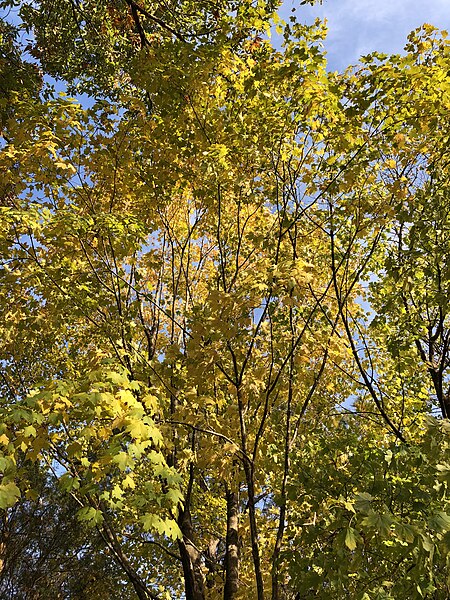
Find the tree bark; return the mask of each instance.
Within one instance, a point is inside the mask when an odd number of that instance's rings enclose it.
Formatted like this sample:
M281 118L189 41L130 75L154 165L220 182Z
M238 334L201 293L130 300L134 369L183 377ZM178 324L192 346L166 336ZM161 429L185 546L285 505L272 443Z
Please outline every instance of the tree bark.
M256 515L256 508L254 478L253 470L251 466L244 462L244 469L246 477L248 500L248 505L252 551L252 555L254 567L257 592L257 600L264 600L265 597L260 555L259 550L258 533Z
M225 566L225 575L224 600L234 600L238 589L239 564L238 549L239 536L238 535L238 494L227 489L226 493L227 505L227 526L226 543Z
M194 542L194 533L191 516L188 503L181 512L178 521L183 537L178 543L183 569L186 600L205 600L204 581L204 577L202 572L201 555Z
M183 570L185 587L185 594L186 600L205 600L204 575L202 569L202 555L195 543L195 536L190 509L190 505L194 480L194 468L192 463L190 467L189 479L183 506L180 510L178 518L178 524L182 533L182 539L178 540L178 543ZM193 448L196 440L193 436L192 443Z

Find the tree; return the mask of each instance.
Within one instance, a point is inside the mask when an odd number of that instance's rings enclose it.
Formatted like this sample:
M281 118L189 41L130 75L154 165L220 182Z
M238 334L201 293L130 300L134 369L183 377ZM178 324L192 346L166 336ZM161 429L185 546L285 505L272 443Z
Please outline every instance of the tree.
M28 497L8 511L3 513L2 536L0 544L2 565L0 584L1 596L6 599L32 599L46 600L52 598L87 598L104 599L109 598L120 588L122 598L134 598L131 586L125 583L122 574L105 552L101 537L82 527L76 515L77 507L73 499L64 497L51 480L45 480L43 476L35 471L32 476L33 480L33 491Z
M113 585L140 598L253 598L346 597L350 590L355 598L448 597L447 583L442 575L448 545L446 500L448 445L446 424L428 419L435 399L445 408L443 389L447 357L444 289L445 234L437 240L420 222L426 210L431 222L441 222L446 202L445 132L448 103L448 45L430 26L412 35L406 57L367 56L362 66L340 75L327 73L322 48L324 25L279 24L285 45L278 51L263 36L277 20L272 3L183 3L180 8L160 3L109 2L61 3L20 3L22 20L36 38L31 51L48 74L65 79L72 90L96 95L87 109L68 97L14 95L14 111L5 121L1 167L2 341L2 481L0 503L10 520L15 504L32 511L36 468L60 487L48 493L67 515L77 506L78 519L93 531L87 543L96 560L91 572L107 573ZM430 243L436 256L432 270L414 269L430 252ZM80 531L70 530L70 547L77 551ZM441 282L431 297L422 279ZM401 295L391 281L403 281ZM436 202L424 204L431 191Z

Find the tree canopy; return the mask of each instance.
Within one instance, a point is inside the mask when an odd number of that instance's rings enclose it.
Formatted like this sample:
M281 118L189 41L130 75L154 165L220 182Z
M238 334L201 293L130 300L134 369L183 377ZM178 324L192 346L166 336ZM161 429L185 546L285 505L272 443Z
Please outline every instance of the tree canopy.
M140 0L1 0L5 13L0 32L0 368L0 511L0 592L5 599L112 598L211 600L390 599L447 599L450 595L448 563L450 548L450 176L450 48L446 34L427 24L410 34L403 55L370 54L342 73L328 72L324 50L325 23L302 24L300 7L287 24L279 19L277 0Z

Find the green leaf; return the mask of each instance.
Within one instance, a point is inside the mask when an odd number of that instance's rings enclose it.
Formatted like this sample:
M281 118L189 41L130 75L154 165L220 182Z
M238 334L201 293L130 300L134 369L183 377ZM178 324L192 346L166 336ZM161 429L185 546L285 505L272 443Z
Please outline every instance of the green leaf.
M177 524L173 519L163 519L157 515L151 513L147 513L142 516L140 520L143 526L145 531L153 530L172 539L178 539L182 537L182 533Z
M420 535L422 543L424 550L428 552L432 552L434 549L434 544L432 540L428 535L421 533Z
M134 464L133 461L129 455L125 452L122 451L115 455L114 455L112 459L114 463L116 463L121 471L125 471L127 468L131 468Z
M98 510L93 507L83 507L78 511L77 515L79 520L85 522L90 526L100 525L103 522L104 518L101 510Z
M13 506L21 495L19 488L12 482L4 484L0 484L0 508L3 509Z
M64 473L59 479L60 484L63 490L67 492L70 492L75 489L79 489L80 485L80 483L78 479L73 477L68 473Z
M357 542L356 538L355 531L352 527L348 527L346 530L345 539L345 544L349 550L353 551L356 547L357 546Z
M444 533L442 537L442 543L446 554L450 554L450 531L448 531Z
M441 511L437 511L431 516L429 520L429 524L430 528L438 532L445 532L450 530L450 516L445 512Z
M409 543L413 543L415 538L415 529L411 526L407 524L399 523L395 523L395 532L398 538L402 541Z
M182 492L178 489L174 488L169 488L169 489L166 493L166 497L174 506L178 506L179 503L181 503L184 497Z
M393 523L393 519L389 513L380 514L370 509L366 517L362 521L362 525L376 529L380 533L386 537L389 533L391 524Z
M32 425L28 425L30 426L25 427L23 431L24 437L36 437L36 432L37 434L35 427Z
M112 371L108 371L106 374L106 379L110 381L112 383L119 386L128 386L129 381L127 377L124 374Z
M356 495L354 502L354 506L357 511L362 513L367 514L371 507L371 502L373 501L373 497L370 493L362 492Z

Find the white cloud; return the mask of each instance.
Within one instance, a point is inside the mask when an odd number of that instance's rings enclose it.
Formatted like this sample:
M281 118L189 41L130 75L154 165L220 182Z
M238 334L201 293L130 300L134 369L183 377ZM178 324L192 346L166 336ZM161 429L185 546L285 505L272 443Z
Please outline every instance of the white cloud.
M406 42L409 32L427 22L441 29L450 29L450 0L430 0L426 3L420 0L324 0L323 6L306 7L300 5L300 0L285 0L281 14L286 18L290 13L291 8L295 6L297 15L300 20L310 22L317 16L328 19L329 34L326 44L330 67L334 69L342 69L349 64L355 63L361 55L376 51L390 53L401 52Z

